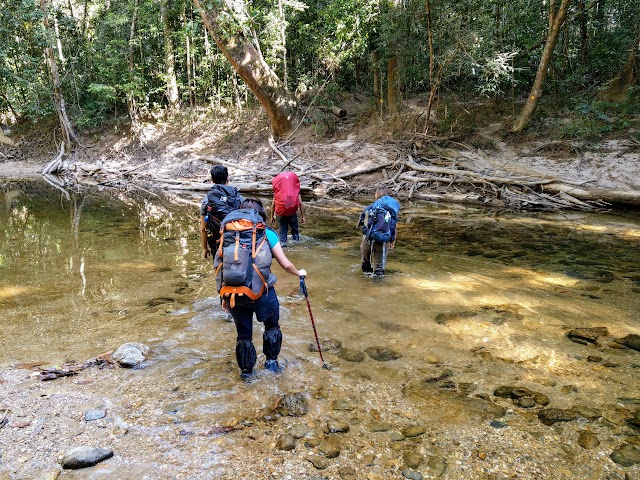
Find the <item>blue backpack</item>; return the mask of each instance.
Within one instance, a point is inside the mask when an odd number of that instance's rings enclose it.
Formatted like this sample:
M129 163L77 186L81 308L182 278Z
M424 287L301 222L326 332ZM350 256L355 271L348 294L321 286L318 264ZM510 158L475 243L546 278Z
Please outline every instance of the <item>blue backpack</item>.
M395 238L396 225L400 209L400 205L398 201L392 197L388 196L383 196L365 209L361 216L361 221L363 224L362 231L368 239L383 243L393 242ZM364 225L365 217L368 224Z

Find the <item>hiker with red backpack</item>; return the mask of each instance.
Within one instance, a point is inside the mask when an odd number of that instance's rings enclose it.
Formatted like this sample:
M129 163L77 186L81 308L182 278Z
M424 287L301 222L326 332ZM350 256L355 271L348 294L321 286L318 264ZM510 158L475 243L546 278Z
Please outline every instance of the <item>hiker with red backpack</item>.
M237 188L232 186L228 185L228 171L226 167L218 165L211 168L210 172L212 181L214 184L203 199L200 208L200 230L201 242L205 260L218 248L218 243L220 239L220 227L222 219L229 213L234 210L239 208L244 199L239 193Z
M297 175L293 172L288 172L282 172L272 179L273 195L271 214L271 223L274 224L277 215L279 223L279 239L282 247L286 247L289 227L291 227L291 234L294 241L300 241L297 211L300 210L300 223L305 224L304 209L300 192L300 181Z
M394 248L396 237L396 225L400 208L399 202L394 198L388 195L387 187L379 187L375 193L375 201L370 205L366 207L360 216L357 226L362 228L363 236L360 248L361 252L362 270L365 274L373 273L373 278L380 278L384 277L386 265L387 250Z
M255 374L254 367L257 361L257 354L252 339L254 313L257 321L264 324L263 341L263 352L265 356L264 369L277 374L283 367L278 363L277 359L281 349L282 335L279 323L279 303L274 287L276 276L270 271L273 257L286 272L301 278L306 277L306 271L297 269L284 253L279 241L278 234L267 226L267 215L259 199L246 199L239 209L228 214L221 222L222 237L215 255L214 262L217 289L223 301L223 310L231 312L236 326L237 338L235 350L236 358L243 379L248 382Z

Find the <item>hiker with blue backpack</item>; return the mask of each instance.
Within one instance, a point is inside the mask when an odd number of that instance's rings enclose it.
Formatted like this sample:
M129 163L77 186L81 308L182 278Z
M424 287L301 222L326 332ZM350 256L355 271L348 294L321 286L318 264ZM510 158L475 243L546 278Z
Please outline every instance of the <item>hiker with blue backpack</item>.
M375 201L370 205L366 207L360 216L357 226L362 229L363 237L360 248L361 252L362 269L363 273L373 273L374 278L384 278L386 264L387 250L394 248L396 237L396 225L400 208L399 202L394 198L388 195L387 187L379 187L375 193Z
M274 287L276 276L270 271L273 257L286 272L301 278L306 276L306 270L298 270L286 256L279 241L278 234L267 226L267 216L260 199L245 199L238 210L232 211L221 222L222 237L215 255L214 262L217 289L223 301L223 310L231 312L236 326L237 338L235 350L236 358L243 380L250 380L255 374L254 368L257 361L257 354L252 339L254 313L257 321L264 324L263 341L263 351L265 359L264 369L276 373L280 372L282 368L277 359L281 349L282 335L279 323L279 303Z

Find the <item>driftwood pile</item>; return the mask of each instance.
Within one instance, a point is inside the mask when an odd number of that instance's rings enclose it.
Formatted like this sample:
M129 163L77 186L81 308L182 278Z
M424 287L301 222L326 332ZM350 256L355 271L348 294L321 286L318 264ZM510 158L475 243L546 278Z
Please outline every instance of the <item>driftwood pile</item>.
M439 148L418 151L414 143L377 146L377 151L387 150L379 163L358 164L359 152L355 149L352 156L336 167L335 159L322 163L323 152L310 152L305 146L277 145L269 138L269 145L276 155L266 168L260 169L229 160L201 156L192 159L199 164L217 164L227 166L236 186L245 194L265 195L272 193L271 178L286 169L296 171L300 178L303 195L352 196L371 193L377 186L385 185L399 198L483 205L521 210L559 210L568 209L589 211L605 207L612 203L640 206L640 193L594 189L589 187L591 180L581 181L530 172L517 174L508 169L495 167L486 157L486 153L468 148L455 149ZM150 192L159 190L180 191L207 191L211 186L209 174L198 177L188 170L181 172L178 166L164 170L154 165L155 159L133 167L117 168L100 165L77 163L67 170L80 183L89 183L121 189L135 188ZM50 165L63 166L60 154ZM354 182L346 181L361 175L368 175ZM47 167L46 177L57 171Z

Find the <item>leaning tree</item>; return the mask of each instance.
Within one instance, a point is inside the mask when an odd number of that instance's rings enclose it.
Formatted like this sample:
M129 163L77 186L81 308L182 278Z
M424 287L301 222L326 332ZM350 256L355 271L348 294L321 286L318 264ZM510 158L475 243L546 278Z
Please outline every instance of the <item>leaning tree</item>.
M296 120L300 118L301 109L295 97L287 91L284 84L266 62L262 55L255 35L252 35L252 29L242 3L231 0L194 0L195 6L199 9L204 25L221 51L248 87L256 97L268 115L272 132L275 137L284 137L294 129Z

